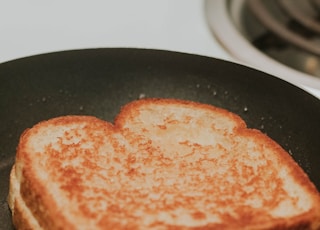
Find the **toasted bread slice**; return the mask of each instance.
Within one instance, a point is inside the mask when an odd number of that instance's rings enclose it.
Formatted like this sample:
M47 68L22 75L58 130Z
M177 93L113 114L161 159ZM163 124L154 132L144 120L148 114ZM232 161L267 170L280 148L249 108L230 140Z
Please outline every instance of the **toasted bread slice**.
M292 229L297 228L320 229L320 195L305 173L290 156L275 142L257 130L249 129L240 117L225 110L208 105L193 102L170 99L143 99L125 105L113 124L88 116L68 116L56 118L38 124L23 133L17 150L16 161L11 173L10 184L9 205L12 211L14 224L19 228L44 229L200 229Z

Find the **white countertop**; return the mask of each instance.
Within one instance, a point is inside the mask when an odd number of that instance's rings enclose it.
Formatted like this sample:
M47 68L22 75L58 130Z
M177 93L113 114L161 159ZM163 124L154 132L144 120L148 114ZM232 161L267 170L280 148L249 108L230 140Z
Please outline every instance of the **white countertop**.
M39 0L19 1L10 1L0 0L0 63L22 57L43 53L66 50L89 48L120 47L147 48L168 50L202 55L231 61L235 61L221 46L213 36L207 24L204 11L204 2L199 0L163 0L159 1L145 0L125 1L121 0L89 1L77 0L43 2ZM320 97L320 91L302 87L306 90Z
M186 0L172 0L153 1L147 0L125 1L77 1L73 0L44 2L35 0L20 2L0 0L0 26L1 30L0 43L0 63L8 60L40 53L63 50L87 48L118 47L152 48L185 52L217 57L225 59L229 57L214 39L206 23L202 1Z

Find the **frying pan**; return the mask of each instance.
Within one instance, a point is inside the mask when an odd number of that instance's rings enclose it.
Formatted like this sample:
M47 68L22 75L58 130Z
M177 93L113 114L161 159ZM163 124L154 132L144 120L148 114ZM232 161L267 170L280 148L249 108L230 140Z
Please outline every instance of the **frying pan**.
M142 97L157 97L186 99L214 105L227 109L241 116L246 122L249 127L261 130L279 143L283 148L287 150L305 171L320 191L320 100L300 89L284 81L259 71L241 65L207 57L166 51L142 49L114 48L98 49L74 50L39 55L20 59L0 64L0 184L1 190L0 225L2 229L12 229L10 213L6 201L8 190L9 171L14 161L15 151L20 134L27 128L40 121L62 115L72 114L85 115L92 115L112 122L122 105Z

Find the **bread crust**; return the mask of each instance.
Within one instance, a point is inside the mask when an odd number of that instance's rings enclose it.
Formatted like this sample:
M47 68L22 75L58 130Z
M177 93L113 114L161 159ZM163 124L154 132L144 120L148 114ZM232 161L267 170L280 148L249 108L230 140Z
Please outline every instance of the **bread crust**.
M39 227L38 223L29 209L25 206L24 202L19 193L20 188L16 176L15 169L15 165L13 165L10 175L10 190L9 194L8 201L9 206L12 211L13 223L16 229L29 230L35 229L39 229Z
M11 173L9 204L13 212L13 223L19 229L39 229L31 224L37 222L40 229L79 229L84 218L90 222L87 226L104 229L118 229L122 228L139 229L223 229L320 229L320 198L319 193L306 174L283 148L258 130L247 128L245 123L237 114L209 105L188 101L172 99L145 99L131 102L123 107L113 124L88 116L65 116L41 122L22 134L17 150L16 161ZM261 209L252 209L242 205L235 211L229 212L226 206L232 206L227 197L225 201L212 198L217 206L210 209L214 213L213 217L219 217L220 221L210 221L209 209L204 206L198 207L198 200L191 196L187 199L184 192L189 192L172 177L173 183L170 187L160 177L158 186L148 186L149 181L141 182L141 178L149 180L147 172L138 167L141 162L150 170L157 164L162 165L153 174L155 178L158 172L163 176L166 169L173 173L178 167L181 178L187 175L193 180L186 179L186 186L194 185L197 180L213 184L216 177L205 175L202 179L192 171L209 173L198 167L208 167L225 158L234 165L225 173L236 178L237 168L243 162L236 157L227 158L223 153L220 158L207 160L205 156L197 157L201 152L211 148L224 152L225 146L210 146L205 143L190 142L197 138L196 130L189 128L193 125L204 130L216 130L219 134L217 138L224 136L238 141L225 142L237 146L243 150L248 147L255 151L274 153L274 158L265 160L261 167L269 164L273 174L265 177L269 180L274 176L273 184L279 183L274 189L275 195L285 193L283 182L278 177L273 161L278 165L285 166L286 172L299 186L298 191L304 191L314 203L309 210L283 218L274 218ZM90 209L83 201L89 189L85 177L93 181L104 181L113 188L101 188L99 183L95 188L96 196L102 196L100 202L111 199L120 199L118 204L126 204L128 210L110 201L105 209L106 214ZM187 139L178 143L166 138L163 133L170 131L174 133L176 129L189 130ZM43 149L39 150L33 145L47 141L47 139L40 140L45 133L58 132L64 127L66 128L59 137L52 140ZM182 207L189 210L188 219L193 223L184 225L181 221L175 224L173 216L180 212L176 207ZM64 162L68 159L78 164L78 155L86 153L91 159L82 158L81 167L93 172L89 174L76 172L80 167L76 169ZM171 158L166 155L171 146L181 146L183 150L187 149L192 152L178 158ZM217 119L209 129L203 119L193 119L190 111L201 112L201 117L211 119ZM150 213L150 222L137 218L138 214L133 213L131 207L136 207L138 211L145 214ZM54 187L45 179L54 179L60 178L62 186ZM182 112L185 108L188 113L181 112L179 119L171 117L171 108ZM204 200L212 194L204 186L199 192ZM39 169L51 166L53 171L49 168L49 177L39 174ZM195 162L179 160L190 156L202 163L195 168ZM240 172L248 173L257 167L244 165ZM142 209L138 207L148 199L154 203ZM99 155L100 149L106 149L111 156L105 157ZM281 204L280 200L271 205L274 200L270 199L267 203L270 207ZM144 113L155 116L148 121L143 120ZM99 163L103 159L109 168L105 171ZM242 199L248 201L247 197L254 192L243 192ZM234 188L235 193L241 189L240 185L228 186L226 188ZM113 180L122 180L129 183L125 185L116 184ZM252 180L260 179L264 177L250 173ZM63 190L63 197L69 197L72 201L57 198ZM67 204L76 204L78 208L64 207L63 202ZM94 175L94 171L108 173L99 177ZM73 156L59 156L61 150ZM35 161L35 155L43 157L42 162ZM134 180L138 181L137 185L140 189L135 189L132 184ZM149 157L144 158L133 154L138 152ZM154 207L162 207L163 213L158 213ZM176 199L165 198L167 194L171 194ZM252 158L260 162L260 158L253 154ZM176 188L183 189L179 197ZM35 137L40 138L39 141L29 141ZM224 125L222 121L228 121L228 128ZM119 220L112 217L114 213L118 215ZM149 193L159 191L151 197ZM12 190L17 183L17 191ZM28 210L32 214L33 220L28 214ZM263 191L256 188L256 193ZM69 214L63 211L68 208ZM176 159L176 165L171 161ZM171 212L171 217L165 216ZM176 218L182 221L182 216ZM241 142L248 139L248 143ZM118 166L120 170L115 173Z

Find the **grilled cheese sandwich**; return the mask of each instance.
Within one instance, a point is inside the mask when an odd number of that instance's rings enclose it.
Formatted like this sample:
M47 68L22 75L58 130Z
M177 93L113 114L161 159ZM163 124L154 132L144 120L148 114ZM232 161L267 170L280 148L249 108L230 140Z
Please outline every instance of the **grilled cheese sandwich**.
M308 177L288 153L274 141L258 130L247 128L245 122L238 116L226 110L209 105L188 101L169 99L142 99L129 103L123 107L113 123L107 122L91 116L64 116L41 122L23 133L17 150L16 161L11 173L10 182L9 205L11 209L15 226L19 229L296 229L320 229L320 197L319 193Z

